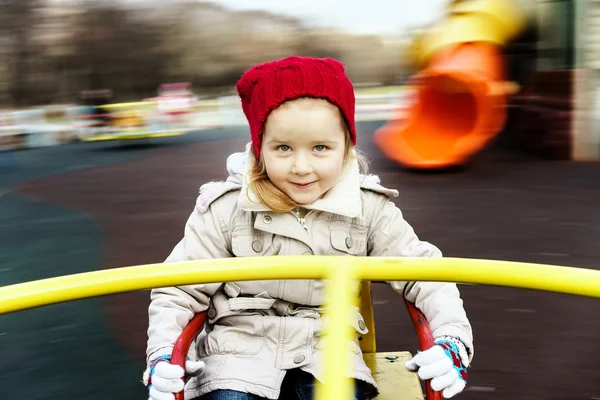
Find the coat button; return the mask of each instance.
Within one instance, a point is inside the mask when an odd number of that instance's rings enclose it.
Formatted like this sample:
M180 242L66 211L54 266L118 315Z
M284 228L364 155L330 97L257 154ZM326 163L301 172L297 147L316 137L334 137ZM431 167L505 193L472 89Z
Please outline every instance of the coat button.
M267 224L271 223L272 219L273 218L269 215L264 215L263 220L264 223Z
M251 245L253 250L258 253L259 252L261 251L263 247L262 243L258 240L254 240Z
M299 354L295 356L293 360L295 364L299 364L303 362L305 360L305 356L303 354Z
M211 308L210 308L207 313L208 317L212 319L213 318L215 317L216 313L215 309Z
M345 241L347 248L351 248L353 244L352 238L351 237L347 237Z
M361 330L364 330L366 327L366 325L364 321L363 320L359 320L358 325Z

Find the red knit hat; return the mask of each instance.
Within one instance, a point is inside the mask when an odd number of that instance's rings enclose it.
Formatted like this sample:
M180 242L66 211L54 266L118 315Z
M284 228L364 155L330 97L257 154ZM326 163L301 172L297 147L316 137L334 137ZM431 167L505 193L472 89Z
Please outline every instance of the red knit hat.
M318 58L294 56L257 65L246 71L237 83L236 88L241 99L243 110L249 123L252 143L256 157L260 157L260 150L264 125L269 113L286 101L304 97L308 97L324 99L337 106L343 115L351 136L353 144L356 144L355 115L355 101L354 90L351 82L345 73L343 64L336 60L328 58Z

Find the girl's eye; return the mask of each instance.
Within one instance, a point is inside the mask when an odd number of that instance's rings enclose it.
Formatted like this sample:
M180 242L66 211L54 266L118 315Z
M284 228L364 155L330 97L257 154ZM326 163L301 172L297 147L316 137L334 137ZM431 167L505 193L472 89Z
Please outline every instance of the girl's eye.
M324 145L318 145L314 147L317 152L321 152L326 150L328 148Z
M291 150L291 148L287 145L281 145L277 148L281 151L286 152Z

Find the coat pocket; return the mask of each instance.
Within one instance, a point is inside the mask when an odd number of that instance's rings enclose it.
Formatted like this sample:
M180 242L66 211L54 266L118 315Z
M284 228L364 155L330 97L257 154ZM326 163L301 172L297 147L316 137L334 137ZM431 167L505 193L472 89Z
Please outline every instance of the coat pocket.
M366 236L367 232L366 228L344 223L333 223L330 229L330 240L332 248L340 255L344 255L361 256L366 255Z
M355 330L356 334L353 339L349 341L348 346L351 351L356 354L361 354L362 352L358 339L362 335L368 333L368 330L358 307L352 307L348 322L351 327ZM326 341L323 337L323 327L325 323L325 319L329 317L325 313L324 317L320 320L320 324L316 331L315 338L315 342L313 348L316 350L324 350L326 346Z
M201 338L201 356L207 356L215 354L230 355L256 355L263 349L265 342L265 333L262 316L258 315L247 315L243 316L232 316L224 318L214 325L208 334Z
M237 257L264 256L275 255L279 252L273 247L273 235L274 234L255 230L251 227L237 227L233 230L231 239L232 245L232 252Z
M319 337L315 339L313 347L314 350L319 352L324 351L327 347L327 341L324 337ZM350 340L347 342L348 350L357 355L362 354L362 349L361 351L360 345L357 339L355 340Z

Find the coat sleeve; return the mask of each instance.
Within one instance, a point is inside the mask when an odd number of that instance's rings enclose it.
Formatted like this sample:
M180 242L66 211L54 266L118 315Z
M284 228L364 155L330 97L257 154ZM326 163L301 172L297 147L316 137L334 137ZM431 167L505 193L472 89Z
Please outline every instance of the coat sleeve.
M148 311L149 315L148 339L146 355L148 364L157 357L171 353L173 345L184 328L195 314L207 310L210 298L222 284L212 283L175 287L156 288L151 291L151 300ZM211 207L205 210L196 207L187 221L183 238L175 247L165 262L178 262L194 260L231 257L230 247L230 241L226 239L228 230L219 216L216 202Z
M434 338L449 336L459 339L466 346L470 361L474 353L472 329L463 306L463 302L456 284L452 283L432 282L406 282L395 281L389 282L395 290L417 306L423 313L429 322ZM369 232L368 245L368 255L383 257L442 257L441 251L433 245L418 238L413 229L404 218L400 210L385 196L376 194L375 205L375 212L373 216Z

